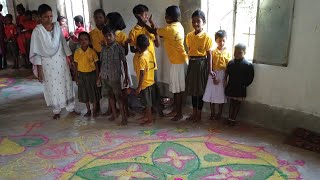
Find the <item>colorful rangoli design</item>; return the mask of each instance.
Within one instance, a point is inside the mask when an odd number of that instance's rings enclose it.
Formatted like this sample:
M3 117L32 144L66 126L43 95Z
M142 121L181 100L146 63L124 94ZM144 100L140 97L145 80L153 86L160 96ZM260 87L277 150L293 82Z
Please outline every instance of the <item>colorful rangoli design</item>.
M0 78L0 88L5 87L12 85L15 81L15 79L13 78Z
M204 137L178 138L167 141L157 139L155 140L145 140L132 143L125 143L113 149L85 155L81 160L66 167L64 172L58 177L61 179L112 179L120 180L141 179L161 179L184 180L188 179L192 180L199 179L205 180L210 179L219 180L240 180L283 179L300 179L300 175L295 165L279 159L266 151L261 147L248 146L231 142L220 138L203 136Z

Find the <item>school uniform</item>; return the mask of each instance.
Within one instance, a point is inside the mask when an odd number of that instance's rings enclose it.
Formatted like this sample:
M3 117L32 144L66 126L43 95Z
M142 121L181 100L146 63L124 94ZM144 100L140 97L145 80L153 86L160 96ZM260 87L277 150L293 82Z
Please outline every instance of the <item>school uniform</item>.
M180 22L174 22L172 23L167 25L167 26L160 28L157 29L157 34L164 39L164 47L170 63L171 63L170 71L169 74L170 74L169 91L173 93L177 93L184 92L185 90L185 64L188 60L188 56L185 50L184 45L184 29Z
M19 51L16 39L17 31L16 26L13 24L7 24L9 25L5 25L4 29L6 38L7 40L6 48L9 53L16 58L18 58L19 52Z
M203 96L206 86L208 75L209 74L208 70L207 51L211 51L212 47L212 40L210 36L205 32L203 31L195 35L195 31L189 32L186 38L186 43L188 48L189 62L186 79L186 92L188 95L195 96Z
M97 102L101 99L101 94L100 90L97 86L96 83L98 75L96 73L96 68L95 64L98 60L98 57L95 51L89 47L88 48L85 52L80 48L78 48L75 52L74 57L74 61L77 62L78 66L78 96L79 102L85 103L90 102L92 103Z
M216 78L219 82L218 84L214 84L213 79L214 78L210 75L209 74L208 79L205 91L203 98L203 101L211 103L222 104L227 102L227 101L224 90L225 77L225 73L227 66L228 63L231 58L231 53L224 49L223 51L216 49L212 51L212 69L215 73L216 74Z

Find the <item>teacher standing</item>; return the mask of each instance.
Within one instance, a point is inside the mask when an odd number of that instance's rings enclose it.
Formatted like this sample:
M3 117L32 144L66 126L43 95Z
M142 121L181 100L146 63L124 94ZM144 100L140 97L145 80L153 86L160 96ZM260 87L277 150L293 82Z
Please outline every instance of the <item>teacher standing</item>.
M62 108L66 108L67 111L75 113L74 109L75 105L75 94L68 64L66 60L67 56L71 56L72 54L62 33L60 26L58 22L52 23L53 16L51 7L47 4L43 4L38 7L38 12L41 19L41 23L33 31L31 39L30 56L30 60L36 69L34 69L39 81L44 84L44 95L47 106L53 107L54 119L60 119L60 112Z

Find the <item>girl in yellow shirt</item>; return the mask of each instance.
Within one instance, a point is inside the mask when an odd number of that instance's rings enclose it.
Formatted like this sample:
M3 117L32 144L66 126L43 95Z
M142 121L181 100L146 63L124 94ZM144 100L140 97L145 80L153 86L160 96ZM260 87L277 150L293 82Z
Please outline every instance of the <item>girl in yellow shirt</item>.
M79 102L85 103L87 108L87 113L83 116L87 117L91 117L92 112L90 108L90 103L93 103L93 115L94 117L98 116L98 103L101 98L101 94L97 84L99 72L98 63L98 57L95 51L89 47L90 35L86 32L81 32L78 37L79 37L79 42L81 47L76 50L74 56L74 61L76 69L76 75L75 79L77 83L78 87L78 94Z
M208 62L212 61L211 56L212 40L208 34L203 30L203 26L206 22L205 15L201 10L196 10L192 15L192 25L195 30L186 35L186 43L188 48L189 64L187 71L186 82L186 91L188 95L192 96L193 112L191 116L186 119L195 122L201 121L201 113L203 105L203 94L204 94L208 76L209 72ZM212 77L215 73L210 73Z
M208 79L206 88L203 100L210 103L211 111L210 121L214 119L219 120L221 117L223 109L223 104L228 102L227 101L225 95L224 89L225 85L225 73L227 65L231 58L231 53L228 52L225 47L225 43L226 41L227 35L226 31L222 30L220 30L215 33L215 40L217 44L217 48L212 52L212 61L210 61L210 66L212 70L216 75L215 77L209 76ZM219 104L219 109L217 114L215 116L215 104Z

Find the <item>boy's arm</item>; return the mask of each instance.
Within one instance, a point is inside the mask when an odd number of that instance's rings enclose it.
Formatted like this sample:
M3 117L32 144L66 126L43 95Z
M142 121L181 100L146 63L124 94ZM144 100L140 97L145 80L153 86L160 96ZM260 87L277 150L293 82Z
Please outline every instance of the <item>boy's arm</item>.
M145 70L140 70L140 74L138 86L136 90L136 95L139 95L141 91L143 81L145 73Z
M160 46L159 36L155 34L155 38L154 43L157 48Z

